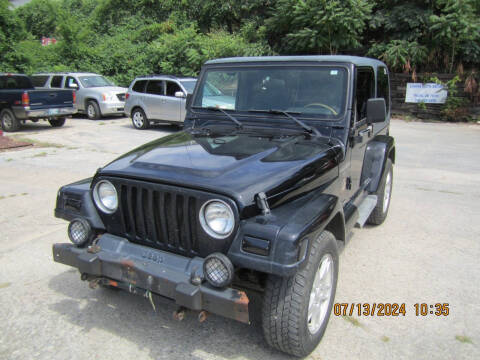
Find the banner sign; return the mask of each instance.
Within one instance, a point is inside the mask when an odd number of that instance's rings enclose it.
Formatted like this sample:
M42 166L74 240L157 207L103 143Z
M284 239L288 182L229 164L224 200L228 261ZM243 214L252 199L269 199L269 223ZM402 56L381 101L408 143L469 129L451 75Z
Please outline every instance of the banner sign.
M442 104L446 102L447 96L447 91L445 90L443 85L434 83L407 83L407 86L405 100L406 103L427 103Z

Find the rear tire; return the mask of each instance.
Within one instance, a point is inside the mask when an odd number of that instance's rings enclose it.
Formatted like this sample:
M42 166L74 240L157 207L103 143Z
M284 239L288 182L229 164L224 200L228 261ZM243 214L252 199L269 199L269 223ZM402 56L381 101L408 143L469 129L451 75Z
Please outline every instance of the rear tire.
M367 221L368 224L377 225L382 224L385 220L388 214L393 186L393 167L391 159L387 159L385 166L384 173L382 176L381 181L377 190L375 194L378 198L376 206L370 215Z
M329 231L324 231L312 242L306 265L291 277L281 277L270 275L267 281L262 312L263 329L265 338L269 345L294 356L304 357L311 353L319 343L326 329L334 301L338 274L338 252L335 238Z
M135 108L132 112L132 123L135 128L139 130L144 130L149 128L150 127L150 123L145 114L143 110L139 108Z
M16 118L13 112L9 109L5 109L0 112L0 120L3 131L8 132L14 132L19 130L21 125L20 126L20 121Z
M61 127L65 124L66 120L65 118L58 118L56 119L52 119L48 120L51 126L54 127Z
M101 118L101 114L99 106L96 101L91 100L87 102L86 110L87 114L87 117L92 120L97 120Z

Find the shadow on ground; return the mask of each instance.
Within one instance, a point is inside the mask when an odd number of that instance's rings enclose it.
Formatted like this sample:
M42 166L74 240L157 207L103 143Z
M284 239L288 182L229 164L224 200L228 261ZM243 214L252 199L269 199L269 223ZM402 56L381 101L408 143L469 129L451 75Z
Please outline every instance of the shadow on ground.
M151 124L147 131L152 130L156 131L160 131L168 133L174 133L182 130L184 128L177 126L179 125L171 124ZM141 132L146 130L141 130L135 129L131 122L130 123L121 125L121 127L127 128L130 129Z
M200 359L207 357L233 359L241 358L267 360L292 358L268 347L263 337L258 315L261 301L252 296L250 309L254 316L252 324L248 325L214 315L210 315L204 323L198 323L196 312L187 312L186 318L180 322L173 319L172 314L177 308L175 304L167 299L155 297L156 313L148 300L122 291L100 288L91 291L86 282L81 282L78 273L70 270L60 274L50 280L49 288L68 297L50 306L50 310L56 312L63 318L87 332L92 329L102 329L136 344L139 348L148 349L151 358Z

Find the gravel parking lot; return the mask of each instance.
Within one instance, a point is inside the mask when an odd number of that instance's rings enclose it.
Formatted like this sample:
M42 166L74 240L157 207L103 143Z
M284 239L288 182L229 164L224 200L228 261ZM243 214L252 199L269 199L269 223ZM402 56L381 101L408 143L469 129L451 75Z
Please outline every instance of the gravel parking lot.
M62 128L55 129L46 124L29 124L17 135L37 141L36 146L0 153L0 359L264 359L286 359L290 358L266 346L257 319L249 326L212 315L202 324L193 313L180 323L172 319L175 304L157 298L155 313L148 300L125 293L104 289L91 290L74 269L52 262L51 244L67 241L67 223L53 217L56 192L60 186L92 175L96 169L132 148L178 130L171 126L161 126L145 131L134 130L129 119L114 118L97 121L73 118ZM434 359L480 359L480 186L480 126L406 122L394 119L390 133L396 138L397 156L394 172L394 188L389 217L382 226L358 229L340 257L340 270L336 303L405 303L407 315L398 317L332 316L324 339L310 358L315 359ZM415 303L449 303L449 316L415 316Z

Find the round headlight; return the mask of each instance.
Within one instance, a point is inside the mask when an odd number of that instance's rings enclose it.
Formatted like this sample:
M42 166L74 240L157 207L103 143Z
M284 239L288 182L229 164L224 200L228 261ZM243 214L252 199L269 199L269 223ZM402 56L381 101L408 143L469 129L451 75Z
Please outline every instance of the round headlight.
M199 215L201 224L206 233L215 238L223 239L229 236L233 231L235 224L234 214L230 206L222 200L212 200L205 203L202 207Z
M217 287L224 287L230 284L232 281L234 273L234 269L233 265L227 256L221 253L213 253L206 257L203 264L203 269L204 275L207 280L212 286Z
M75 245L80 246L84 245L89 241L92 236L92 233L90 225L87 220L81 219L75 219L68 225L68 234L70 239Z
M118 206L118 197L117 192L113 184L106 180L102 180L96 184L93 193L94 200L97 206L105 213L110 214L116 211Z

